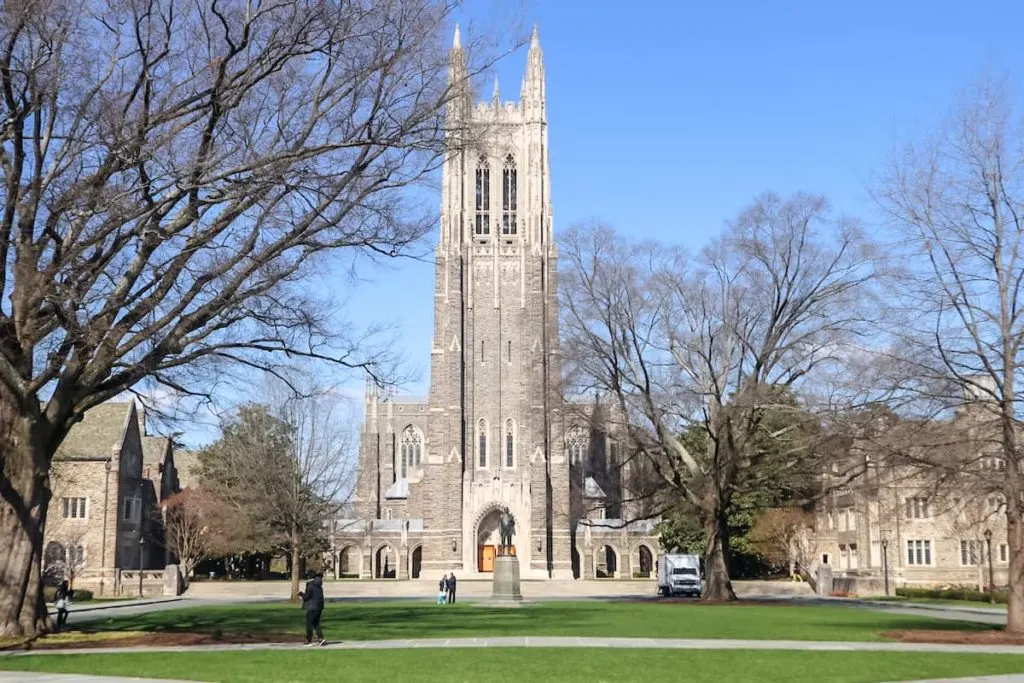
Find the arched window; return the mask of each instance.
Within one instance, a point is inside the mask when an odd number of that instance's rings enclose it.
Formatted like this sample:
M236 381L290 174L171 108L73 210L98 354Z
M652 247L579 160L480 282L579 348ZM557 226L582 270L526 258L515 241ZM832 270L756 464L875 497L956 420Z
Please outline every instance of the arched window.
M510 153L505 159L502 176L502 235L515 235L517 231L516 223L517 209L517 172L514 158Z
M586 433L582 427L578 426L573 426L569 431L567 441L567 445L569 453L570 463L576 465L580 464L583 460L587 444L587 438Z
M478 424L478 441L479 445L478 464L479 467L483 468L487 467L487 420L481 419Z
M421 463L423 439L422 434L419 429L412 425L408 425L403 431L401 437L401 478L407 478L409 467L419 467Z
M475 182L475 234L480 235L489 235L490 179L489 164L485 156L481 155L478 161Z
M514 438L515 426L513 420L508 419L505 424L505 465L508 469L514 467Z

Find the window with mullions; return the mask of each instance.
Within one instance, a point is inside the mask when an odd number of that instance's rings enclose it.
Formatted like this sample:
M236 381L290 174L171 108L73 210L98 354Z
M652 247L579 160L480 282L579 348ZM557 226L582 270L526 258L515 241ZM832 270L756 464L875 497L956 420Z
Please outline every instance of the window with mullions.
M516 221L517 215L517 172L514 158L510 153L505 160L502 175L502 235L515 235L517 231Z
M485 157L481 156L478 161L475 180L475 235L489 235L490 181L489 163Z
M478 466L481 468L487 468L487 420L481 419L478 424L478 442L479 446L478 461Z

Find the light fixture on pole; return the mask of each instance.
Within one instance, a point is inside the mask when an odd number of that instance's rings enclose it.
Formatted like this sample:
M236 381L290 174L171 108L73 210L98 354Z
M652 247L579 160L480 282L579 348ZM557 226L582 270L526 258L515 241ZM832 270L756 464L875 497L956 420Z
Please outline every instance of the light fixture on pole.
M994 578L992 557L991 548L992 533L991 529L986 528L983 533L986 543L986 549L988 557L988 591L989 603L994 602Z

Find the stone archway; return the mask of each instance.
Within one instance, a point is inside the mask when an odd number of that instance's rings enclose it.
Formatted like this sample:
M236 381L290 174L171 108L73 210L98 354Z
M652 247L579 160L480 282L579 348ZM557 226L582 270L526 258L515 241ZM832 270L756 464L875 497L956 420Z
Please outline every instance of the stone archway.
M501 507L494 507L481 517L476 527L475 533L476 549L476 568L478 572L486 573L493 572L493 565L500 539L500 533L499 524L502 511Z
M394 548L388 544L384 544L378 548L373 557L373 578L378 579L393 579L397 578L397 569L398 555Z
M595 578L615 578L618 574L618 554L614 548L610 544L606 544L599 547L595 552L595 559L594 566Z
M410 579L416 579L420 578L422 563L422 546L417 546L412 552L410 556Z
M359 578L360 573L358 564L359 558L358 550L352 546L347 546L342 548L338 555L337 566L337 572L338 578Z
M645 544L640 544L637 548L637 562L635 574L642 578L650 578L653 572L654 562L653 554L649 547Z

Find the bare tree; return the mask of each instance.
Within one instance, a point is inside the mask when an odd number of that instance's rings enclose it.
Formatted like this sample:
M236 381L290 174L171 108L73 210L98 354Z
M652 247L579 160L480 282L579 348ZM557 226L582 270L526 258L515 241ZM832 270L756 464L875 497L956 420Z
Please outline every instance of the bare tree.
M816 583L811 567L817 556L818 549L814 514L798 507L768 509L759 515L748 535L749 542L754 550L773 563L786 565L791 575L798 574L816 589Z
M784 201L767 194L746 211L696 259L661 245L630 246L605 228L569 232L561 251L565 270L562 280L565 343L570 382L614 396L626 423L618 428L629 436L629 445L654 468L664 487L699 510L706 529L707 600L735 599L728 573L729 515L741 495L787 480L805 489L822 475L821 444L828 433L819 427L822 419L838 425L837 417L851 407L850 395L827 391L853 356L852 338L864 324L863 309L871 274L870 253L855 226L847 221L829 221L824 199L800 195ZM804 392L804 400L795 400L794 390Z
M216 544L213 525L225 516L216 514L215 508L219 503L199 489L186 489L169 497L164 504L167 513L163 516L165 545L167 550L178 558L183 578L187 585L197 564L213 554Z
M933 465L945 477L952 471L975 478L983 488L1000 493L1006 501L1010 586L1008 630L1024 633L1024 471L1018 443L1021 421L1022 376L1021 357L1024 340L1024 134L1019 105L1003 85L986 81L964 96L961 104L935 135L913 144L894 157L879 184L878 200L889 216L897 238L889 248L900 268L894 270L892 319L898 322L893 346L902 370L898 379L903 394L922 403L921 413L932 419L947 420L953 411L970 413L970 421L960 421L961 457L936 462L925 453L914 454L919 463ZM1000 470L984 471L983 460L997 458Z
M366 257L403 255L432 225L432 214L405 189L435 169L446 142L442 113L475 69L462 69L450 84L444 76L449 61L439 32L454 9L446 0L383 0L361 3L176 0L17 0L0 8L0 253L2 257L0 334L0 635L36 634L48 628L40 583L41 538L51 495L47 475L53 455L70 428L90 408L143 382L161 383L185 394L200 392L212 364L227 361L268 368L278 352L353 366L387 366L388 355L348 327L332 328L314 289L301 286L302 277L325 262L319 255L340 248L342 269Z

